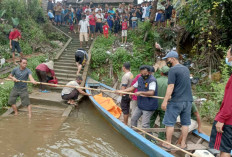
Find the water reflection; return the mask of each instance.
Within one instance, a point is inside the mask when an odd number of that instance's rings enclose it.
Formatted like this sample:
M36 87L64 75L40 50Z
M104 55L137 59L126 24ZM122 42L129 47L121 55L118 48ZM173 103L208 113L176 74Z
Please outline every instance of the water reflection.
M50 111L42 112L38 111L34 113L32 119L28 120L26 113L22 113L17 117L12 116L1 120L0 123L0 156L10 156L19 157L23 156L56 157L77 157L82 156L87 157L91 156L92 157L112 156L117 157L142 157L146 155L134 146L120 134L113 129L98 112L89 101L83 101L79 110L75 110L67 120L63 124L59 112L48 112Z

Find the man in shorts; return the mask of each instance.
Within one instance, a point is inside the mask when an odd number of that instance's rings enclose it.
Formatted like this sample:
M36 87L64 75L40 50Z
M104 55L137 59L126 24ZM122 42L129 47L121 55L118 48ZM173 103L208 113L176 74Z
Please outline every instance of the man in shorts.
M76 64L78 69L77 74L78 76L81 70L83 65L85 65L85 64L88 60L88 56L87 52L83 49L80 48L76 51L75 56Z
M191 125L191 111L193 99L192 94L190 78L190 73L188 68L180 64L178 58L178 53L175 51L171 51L162 59L166 59L167 66L171 67L168 74L168 84L167 91L160 109L166 110L163 121L163 123L166 127L166 142L171 143L174 130L174 126L176 122L178 116L180 115L180 117L182 128L182 135L183 137L181 143L180 148L184 149L187 148L186 141L190 123ZM163 143L162 146L167 149L171 149L171 146L167 144Z
M9 36L10 42L10 48L12 52L12 56L14 64L17 65L16 61L15 60L15 48L19 54L20 53L21 58L23 57L23 53L22 53L19 43L20 38L21 40L21 34L17 28L17 27L15 24L13 27L13 31L11 31Z
M231 75L226 85L225 89L224 96L220 109L215 118L212 129L210 139L209 147L215 149L220 150L220 157L231 157L232 149L232 95L231 97L232 89L232 75ZM230 48L227 53L226 59L226 63L228 66L232 66L232 53Z
M133 75L130 71L130 63L124 63L122 69L124 73L123 78L122 76L121 86L121 90L123 90L131 86L132 81L133 79ZM121 97L118 97L122 100L117 100L121 103L121 107L123 114L124 120L124 124L126 125L128 124L128 120L130 107L130 98L128 94L122 94Z
M28 106L29 118L31 118L31 108L29 96L27 87L27 83L20 82L21 80L23 81L27 81L29 77L30 81L34 84L37 84L33 77L30 69L26 68L27 64L27 59L23 58L21 59L20 60L20 66L13 69L13 70L9 76L9 78L13 80L15 82L8 101L8 104L12 106L15 115L18 115L18 113L16 105L16 101L19 96L21 98L21 102L23 106Z
M201 127L201 120L200 115L197 108L195 103L192 104L191 113L191 126L190 124L188 132L192 132L193 130L198 129L199 134L200 133L203 133ZM181 144L182 138L183 137L182 134L178 140L177 144ZM180 122L180 117L178 117L177 120L177 122Z
M83 15L82 18L82 20L80 21L78 25L79 25L79 28L78 28L80 35L79 34L80 42L80 46L82 49L82 44L84 40L85 37L86 47L87 48L89 48L88 43L88 32L90 32L89 22L86 20L86 15Z

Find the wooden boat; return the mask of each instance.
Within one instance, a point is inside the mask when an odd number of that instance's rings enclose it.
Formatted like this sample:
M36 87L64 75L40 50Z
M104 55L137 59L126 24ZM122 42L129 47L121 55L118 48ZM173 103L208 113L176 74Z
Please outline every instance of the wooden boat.
M122 122L122 119L117 119L106 110L96 101L93 96L101 93L104 95L102 96L110 97L116 102L118 95L113 93L97 91L95 89L94 91L86 90L86 92L93 95L89 97L93 104L106 119L107 120L111 123L115 129L123 135L146 154L152 157L156 157L163 156L167 157L180 156L186 156L182 153L173 155L171 153L148 140L138 132L127 126ZM208 153L216 155L220 152L215 150L206 151L208 150L209 136L206 135L198 132L199 131L195 130L193 132L188 135L187 143L188 147L187 146L187 151L194 153L195 150L203 150ZM102 83L96 81L88 77L86 83L85 87L92 88L94 88L106 90L116 90ZM158 136L157 132L165 132L165 129L161 128L155 128L145 129L145 128L141 130L144 130L148 132L153 132L153 135ZM175 131L173 135L173 139L172 143L175 143L178 139L180 135L180 127L176 126L175 127ZM205 156L207 155L202 155Z

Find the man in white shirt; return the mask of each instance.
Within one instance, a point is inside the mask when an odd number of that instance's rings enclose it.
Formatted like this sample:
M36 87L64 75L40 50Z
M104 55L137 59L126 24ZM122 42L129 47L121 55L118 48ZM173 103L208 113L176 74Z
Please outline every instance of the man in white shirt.
M89 48L88 43L88 32L90 32L90 28L89 26L90 26L88 21L86 19L86 15L84 15L83 14L82 19L79 23L78 25L78 29L80 34L79 36L80 40L80 46L82 49L82 44L85 37L86 47L87 48Z

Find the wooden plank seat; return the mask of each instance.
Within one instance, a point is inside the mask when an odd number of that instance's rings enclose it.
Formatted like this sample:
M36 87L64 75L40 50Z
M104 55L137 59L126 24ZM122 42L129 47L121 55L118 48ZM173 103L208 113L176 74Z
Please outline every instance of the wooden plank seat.
M201 144L187 144L187 148L184 150L188 151L201 150L205 150L209 149L205 146ZM168 149L166 149L161 146L160 147L166 151L170 151L168 152L173 151L177 151L179 150L174 148Z
M162 132L166 132L166 129L164 128L138 128L140 129L144 130L142 131L151 132L157 133ZM181 132L181 129L180 128L176 128L175 127L174 132ZM137 132L141 132L139 130L133 129Z

